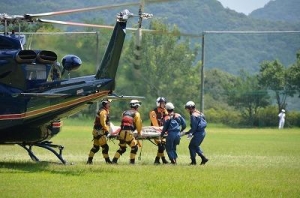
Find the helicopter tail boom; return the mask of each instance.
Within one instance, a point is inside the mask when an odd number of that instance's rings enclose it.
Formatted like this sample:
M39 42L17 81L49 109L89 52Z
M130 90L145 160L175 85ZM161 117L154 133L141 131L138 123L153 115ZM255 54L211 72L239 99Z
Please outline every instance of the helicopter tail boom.
M124 11L119 13L117 17L117 21L115 26L109 43L107 47L106 51L96 74L96 79L103 78L109 78L114 79L115 77L121 54L124 41L125 40L126 30L127 19L133 16L134 15L127 10Z

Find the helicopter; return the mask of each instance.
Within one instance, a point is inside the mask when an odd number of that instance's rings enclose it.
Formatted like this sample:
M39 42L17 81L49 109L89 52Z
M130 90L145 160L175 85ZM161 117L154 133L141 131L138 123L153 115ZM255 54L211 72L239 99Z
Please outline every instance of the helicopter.
M130 3L117 5L87 8L54 12L36 14L14 15L0 14L0 21L5 27L4 35L0 35L0 144L5 145L15 144L20 146L26 150L33 161L39 161L39 159L34 153L32 147L39 147L47 150L53 153L63 164L67 163L62 154L64 146L54 144L49 140L62 131L62 119L79 112L88 106L104 98L119 99L123 99L140 98L137 96L120 96L114 93L116 83L115 78L118 67L124 41L126 36L127 22L130 18L138 17L138 22L137 35L139 35L143 19L149 19L153 15L146 13L142 13L143 5L139 3ZM95 75L84 76L66 79L58 79L48 80L50 75L54 76L51 72L53 67L58 66L57 55L54 51L43 50L27 50L23 49L24 39L11 37L7 32L7 24L18 22L17 21L55 23L61 24L63 23L82 26L112 28L113 30L110 40L97 71ZM140 5L138 16L126 10L122 11L117 14L115 25L113 27L97 25L76 23L68 23L60 21L49 20L38 18L41 17L85 11L130 5ZM65 72L70 72L79 68L82 64L81 59L75 55L67 55L62 58L61 62L63 69L62 74Z

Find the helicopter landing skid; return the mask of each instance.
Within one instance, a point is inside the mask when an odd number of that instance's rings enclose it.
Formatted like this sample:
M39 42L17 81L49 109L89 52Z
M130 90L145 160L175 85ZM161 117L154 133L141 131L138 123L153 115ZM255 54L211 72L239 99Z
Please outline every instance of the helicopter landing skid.
M33 146L37 146L48 150L52 152L63 164L66 164L66 162L63 158L62 155L62 151L64 148L63 146L59 145L52 144L51 142L47 141L43 142L30 144L24 144L26 143L18 144L18 145L25 149L28 153L30 157L33 161L39 162L40 161L33 152L32 149ZM59 150L59 154L55 149L53 148L58 148Z

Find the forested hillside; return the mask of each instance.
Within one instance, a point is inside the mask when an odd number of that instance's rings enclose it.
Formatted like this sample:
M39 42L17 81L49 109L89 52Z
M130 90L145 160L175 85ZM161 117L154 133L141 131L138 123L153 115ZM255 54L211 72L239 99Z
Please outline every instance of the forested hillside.
M159 96L164 96L175 104L177 111L187 116L182 105L187 101L194 100L199 104L200 98L200 82L199 73L201 65L202 51L202 35L205 39L204 52L205 84L205 106L206 114L211 121L234 125L277 126L277 109L284 107L289 111L300 109L297 94L299 86L295 80L298 76L293 76L290 84L284 84L284 73L298 75L297 68L300 64L299 52L300 48L300 30L298 22L285 22L278 15L278 20L255 18L225 8L216 0L184 0L165 3L146 4L145 12L155 14L152 20L144 21L143 28L147 28L174 33L179 31L183 33L192 34L196 37L186 36L173 36L169 34L155 34L143 33L141 66L139 70L134 69L133 64L135 44L132 31L128 33L120 61L120 68L118 69L116 93L127 95L142 95L146 97L141 108L142 115L147 119L148 112L155 104L155 99ZM28 41L32 47L53 50L58 54L59 59L66 54L76 54L82 59L84 64L80 69L73 72L71 76L79 76L93 73L106 46L110 36L111 30L107 30L91 28L78 28L59 25L55 26L49 25L43 27L40 23L36 30L40 32L71 31L88 31L97 33L78 35L41 35L29 36ZM46 12L128 2L132 0L109 0L100 2L95 0L85 1L78 0L34 1L15 1L1 0L0 5L0 13L17 14ZM138 6L132 6L91 12L63 15L51 18L51 19L114 25L116 13L126 8L137 14ZM259 84L257 75L260 74L261 65L276 66L281 69L278 81L278 88L269 88L267 82ZM117 104L113 105L119 107L112 110L112 115L120 115L122 110L128 107L126 103ZM278 95L288 98L283 103L276 101L273 91ZM299 120L296 114L289 122L293 125L300 125ZM138 20L129 20L128 27L136 26ZM277 0L272 2L276 6L281 6L282 1ZM286 11L284 15L289 16L290 12L288 9L282 9ZM290 95L285 94L287 87ZM286 31L284 34L278 31Z
M145 12L153 13L156 19L160 19L171 26L176 24L181 32L200 35L205 31L282 31L286 30L291 31L300 30L298 23L292 23L291 18L296 19L299 12L294 12L299 5L296 0L282 1L280 0L272 1L264 8L257 11L257 13L262 13L269 12L269 9L273 11L272 22L270 17L262 17L258 20L240 13L224 8L221 3L216 0L189 0L188 2L184 1L177 1L169 3L164 3L146 4ZM300 45L300 40L299 33L291 33L287 34L210 34L206 36L206 68L218 68L236 74L242 69L252 73L258 72L259 65L262 61L267 60L279 59L284 65L288 66L297 60L295 55ZM63 0L50 1L46 0L36 1L23 1L17 0L13 2L6 0L0 1L0 13L16 14L33 13L37 13L85 7L129 2L133 2L130 0L108 0L104 2L100 2L95 0L86 1L74 0ZM121 10L126 8L116 8L112 9L76 14L64 15L57 17L53 17L54 19L80 22L87 21L100 21L101 18L107 23L112 24L112 18ZM137 12L138 6L126 7L133 12ZM192 43L201 43L201 37L192 39ZM70 27L60 26L59 28L74 30L74 27ZM283 16L287 19L291 21L290 23L282 22ZM257 16L254 11L250 16ZM276 14L278 9L281 14ZM276 16L278 20L274 22ZM131 26L136 25L132 22ZM202 57L198 56L198 60ZM264 18L267 20L260 20Z
M300 14L299 9L300 11L300 5L299 0L278 0L274 1L275 0L271 1L263 8L258 9L253 11L249 16L253 18L274 21L283 21L289 23L300 23Z

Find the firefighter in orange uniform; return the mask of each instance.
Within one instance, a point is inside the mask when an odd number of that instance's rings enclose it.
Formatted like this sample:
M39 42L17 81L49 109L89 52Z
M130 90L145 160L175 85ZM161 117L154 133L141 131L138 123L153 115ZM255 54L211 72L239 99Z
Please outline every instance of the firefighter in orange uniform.
M112 161L113 164L117 164L117 162L121 155L126 152L127 145L131 146L130 159L130 164L135 164L135 157L138 150L138 143L134 136L133 132L137 129L138 136L142 136L142 121L140 115L138 111L139 106L141 106L141 102L138 100L132 100L131 99L130 104L131 109L124 111L122 115L121 128L118 139L119 139L119 148L115 154L115 155Z
M92 131L93 137L93 146L91 150L90 151L88 159L87 164L92 164L94 155L96 153L100 150L100 145L102 148L102 153L106 163L111 163L111 161L108 154L109 148L108 144L107 143L107 136L109 133L109 112L111 100L107 99L105 99L101 101L102 105L102 106L97 113L95 118L93 132Z
M149 115L151 122L151 126L159 126L159 127L163 126L164 122L164 117L169 114L168 113L165 107L167 101L166 100L164 97L158 97L156 101L156 106L158 106L151 111L150 111ZM165 138L159 139L161 138L156 138L158 139L154 139L155 142L158 147L157 155L155 159L154 164L160 164L160 157L165 165L169 163L166 159L164 155L166 140Z

